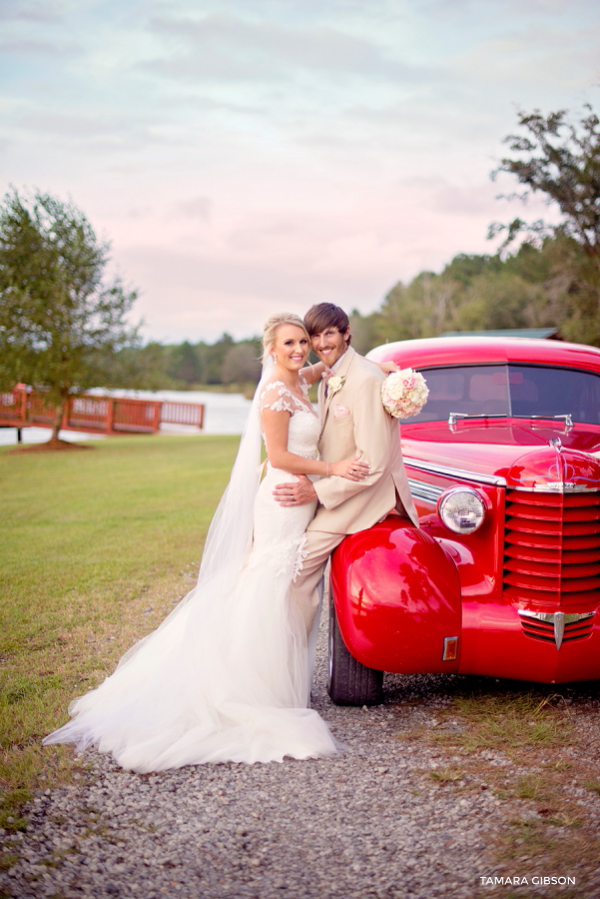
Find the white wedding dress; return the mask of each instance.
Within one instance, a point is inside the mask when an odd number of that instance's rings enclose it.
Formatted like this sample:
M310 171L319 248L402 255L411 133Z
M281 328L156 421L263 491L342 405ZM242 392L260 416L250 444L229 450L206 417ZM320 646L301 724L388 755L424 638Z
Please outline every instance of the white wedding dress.
M333 755L337 748L326 723L308 706L310 689L305 628L300 612L289 598L289 585L301 564L306 528L314 513L314 505L282 508L272 497L273 486L296 477L267 466L266 475L252 496L252 543L242 543L243 527L238 533L237 520L244 517L243 499L237 502L235 495L252 476L246 462L232 479L219 509L225 508L224 518L214 521L207 541L212 559L201 567L199 583L156 630L124 655L115 672L94 690L71 703L71 721L44 739L44 743L73 742L81 748L94 744L101 752L110 752L122 768L146 772L210 762L281 762L286 755L298 759ZM251 414L258 416L262 408L290 411L288 449L307 458L316 458L320 424L307 398L302 402L279 381L260 386Z

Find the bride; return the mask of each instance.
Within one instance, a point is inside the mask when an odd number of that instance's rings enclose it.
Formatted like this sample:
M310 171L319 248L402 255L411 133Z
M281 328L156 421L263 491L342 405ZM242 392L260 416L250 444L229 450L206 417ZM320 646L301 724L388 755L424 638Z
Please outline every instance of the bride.
M282 507L272 497L273 486L293 480L298 473L319 477L337 475L358 481L368 473L368 465L356 459L332 463L317 457L320 422L307 396L309 386L323 374L324 364L305 367L311 343L300 317L281 313L270 318L263 329L264 367L229 483L211 525L206 542L197 585L154 632L137 643L122 658L115 672L94 690L71 703L71 721L45 738L44 743L75 743L82 749L93 744L102 752L110 752L121 767L142 773L210 762L264 762L327 756L336 752L336 745L326 723L308 706L310 687L306 628L300 611L289 598L289 587L302 564L305 530L315 511L313 505ZM266 473L261 483L260 447L262 433L267 453Z

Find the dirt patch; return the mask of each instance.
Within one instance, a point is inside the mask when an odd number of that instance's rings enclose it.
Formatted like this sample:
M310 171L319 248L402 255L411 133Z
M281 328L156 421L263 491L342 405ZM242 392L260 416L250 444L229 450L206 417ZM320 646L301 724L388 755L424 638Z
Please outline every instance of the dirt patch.
M19 446L10 450L5 454L25 454L43 452L55 452L89 450L95 448L90 446L79 443L74 443L60 439L51 440L38 444L32 444L24 446Z

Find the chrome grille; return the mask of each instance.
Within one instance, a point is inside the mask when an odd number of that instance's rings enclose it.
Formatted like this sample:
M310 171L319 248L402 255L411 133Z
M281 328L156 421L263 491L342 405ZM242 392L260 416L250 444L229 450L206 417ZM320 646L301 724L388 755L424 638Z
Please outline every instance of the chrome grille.
M528 608L582 612L596 607L600 599L600 494L596 492L570 494L517 491L508 490L506 496L506 506L503 585L505 597L514 602L527 603Z
M552 614L544 615L540 613L544 618L528 617L526 613L521 612L521 622L523 633L527 636L540 640L555 643L556 639L555 627ZM565 616L564 632L561 638L561 643L566 643L589 636L592 632L594 625L594 613L586 613L584 617L579 615Z

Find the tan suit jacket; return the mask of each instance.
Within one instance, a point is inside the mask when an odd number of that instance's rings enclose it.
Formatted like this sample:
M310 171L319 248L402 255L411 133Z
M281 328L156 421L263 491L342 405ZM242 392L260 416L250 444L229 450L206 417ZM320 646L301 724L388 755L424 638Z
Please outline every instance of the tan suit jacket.
M365 479L357 483L338 476L322 478L313 484L320 504L308 529L341 534L348 534L369 528L395 508L418 526L418 518L410 492L401 452L398 421L390 416L383 408L380 394L381 384L385 377L379 368L348 347L335 374L345 381L338 392L329 391L325 400L323 383L320 388L320 401L322 413L322 427L319 445L321 458L333 462L359 455L370 463L370 475Z

